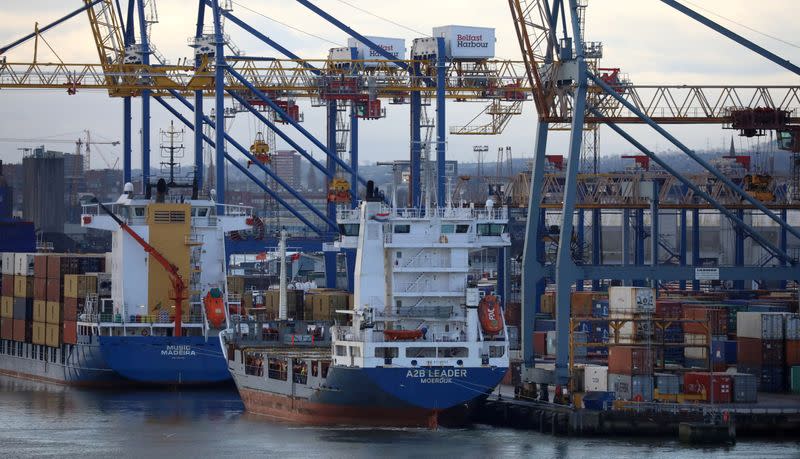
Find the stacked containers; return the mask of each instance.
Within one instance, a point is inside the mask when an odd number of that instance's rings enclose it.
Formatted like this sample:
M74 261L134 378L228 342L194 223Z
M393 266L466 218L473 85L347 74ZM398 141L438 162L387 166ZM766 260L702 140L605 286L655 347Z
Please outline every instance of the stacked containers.
M609 318L614 319L630 319L619 329L618 344L633 344L638 341L652 339L652 332L647 321L637 322L635 328L633 320L651 318L655 310L655 296L654 289L643 287L609 287ZM614 340L616 336L610 335L610 341Z
M758 383L758 379L755 375L743 373L728 373L732 377L733 385L733 401L737 403L753 403L757 402Z
M673 323L664 329L656 328L655 333L655 340L659 343L664 342L662 359L664 363L680 364L684 364L684 349L682 345L684 342L684 332L681 323ZM663 299L656 300L655 317L658 319L679 319L684 315L681 301ZM677 344L671 347L670 344Z
M686 347L684 351L686 367L708 367L708 347L713 345L714 336L720 339L726 339L728 330L728 310L718 305L688 302L683 304L683 318L687 320L695 320L699 322L683 322L684 344L700 345L704 347ZM718 363L719 370L724 371L725 363L722 357ZM712 335L712 343L708 342L708 332ZM712 366L715 364L712 358Z
M616 393L617 398L621 400L649 401L653 400L653 392L654 382L653 378L654 362L654 355L651 348L640 346L614 346L609 349L608 384L608 389Z
M13 339L13 305L14 283L14 253L2 253L0 256L0 271L1 275L0 284L0 338L9 340Z
M680 390L681 381L679 376L675 374L665 373L658 373L654 375L655 385L660 395L677 395L681 393Z
M47 255L37 254L34 258L34 290L33 313L32 338L33 344L42 345L46 345L46 330L48 309L47 286Z
M785 357L785 361L787 369L788 370L795 366L800 366L800 314L787 314L784 319Z
M742 373L748 373L756 375L759 381L759 390L767 392L781 392L784 387L784 326L784 314L780 313L746 312L739 312L737 319L737 337L738 343L737 356L738 360L737 370Z
M733 384L732 377L727 373L689 372L684 374L684 391L686 394L699 395L704 395L703 400L715 403L731 403L733 399L732 395L733 391Z
M609 342L610 333L609 324L607 320L601 321L591 321L588 340L593 343L601 343L605 344ZM609 315L609 304L608 299L597 299L593 301L592 312L592 317L596 319L608 319ZM592 347L588 348L588 352L599 354L607 355L608 351L607 345L602 347Z
M64 343L73 344L76 337L71 330L76 329L78 316L83 310L87 297L97 293L98 277L96 274L65 274L63 278L63 301L59 323L53 320L53 328L60 330L62 334L61 338ZM96 269L96 266L91 266L86 262L82 260L79 264L79 271L83 271L86 269Z
M304 320L331 321L336 317L336 310L350 310L351 300L349 293L345 291L333 289L310 289L304 299Z
M13 313L13 340L20 342L31 342L32 338L33 308L34 284L34 254L24 253L16 253L14 256L14 280Z

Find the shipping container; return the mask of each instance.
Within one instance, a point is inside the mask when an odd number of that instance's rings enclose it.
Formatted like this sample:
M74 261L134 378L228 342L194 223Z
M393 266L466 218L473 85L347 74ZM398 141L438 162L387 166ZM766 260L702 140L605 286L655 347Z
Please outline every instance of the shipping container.
M46 323L34 321L32 327L32 343L39 345L46 345Z
M534 331L554 331L556 327L556 321L554 320L540 319L536 318L534 326L535 327Z
M545 314L551 314L551 315L555 313L555 292L546 292L540 296L539 312Z
M33 321L38 322L45 323L47 316L47 302L42 300L34 300L33 305Z
M15 275L14 280L14 296L17 298L33 298L34 294L34 278L31 276Z
M675 374L665 373L657 373L654 375L655 387L660 395L676 395L681 393L681 380L679 376Z
M605 318L609 317L609 302L607 298L600 300L594 300L592 308L592 316L596 318Z
M61 341L62 328L60 324L49 324L49 322L46 326L46 344L47 346L56 348L61 346L62 340Z
M571 317L591 317L593 314L593 307L595 301L606 299L607 294L603 293L581 291L571 292L570 302L571 304Z
M534 354L541 356L547 354L547 333L549 332L543 331L535 331L534 334Z
M91 294L97 293L97 277L90 275L73 274L64 276L64 290L63 294L64 298L85 298Z
M33 296L34 300L42 300L47 301L47 278L34 278L34 283Z
M780 340L784 338L784 314L780 313L746 312L739 312L737 315L737 337L744 338L751 338L769 340Z
M7 296L11 297L14 296L14 278L13 274L2 274L2 286L1 290L2 292L2 296Z
M240 295L244 293L244 278L240 276L227 276L227 284L228 292L234 294Z
M738 363L756 367L779 366L783 366L785 357L784 346L783 340L766 340L738 337L737 360Z
M24 320L13 319L13 340L20 342L30 342L32 337L32 322L27 322Z
M447 59L461 60L490 59L495 57L495 29L493 28L453 25L434 27L432 31L432 37L437 38L444 38L445 51Z
M655 317L662 318L679 319L683 317L682 313L683 313L682 303L678 300L662 299L656 299Z
M0 256L2 260L0 267L1 274L13 276L15 271L15 253L11 252L3 252Z
M800 365L800 340L786 340L785 345L785 363L787 367L798 366Z
M401 38L394 38L371 36L365 36L365 38L393 56L391 60L405 60L406 53L405 40ZM356 48L357 60L378 61L383 61L388 60L384 56L360 41L354 38L350 37L347 42L348 48ZM365 62L364 67L375 67L380 64L377 62Z
M736 403L757 403L758 383L758 379L755 375L744 373L729 373L732 379L733 385L733 401Z
M63 297L62 280L54 278L48 278L47 283L47 301L62 301Z
M790 388L793 394L800 394L800 366L793 366L790 371L791 379Z
M14 259L14 276L34 276L34 253L16 253Z
M686 394L699 395L704 395L703 400L713 403L732 403L732 379L730 375L726 373L688 372L684 374L684 391Z
M13 322L14 322L12 318L0 318L0 338L7 340L13 340Z
M34 277L38 279L43 279L47 278L47 255L43 254L36 254L34 257Z
M631 314L646 314L655 312L655 298L654 289L643 287L609 287L609 313L610 317L625 317Z
M615 393L617 399L648 402L653 400L653 394L654 384L652 375L640 375L618 374L609 373L608 380L608 388Z
M46 322L49 324L57 325L61 323L62 319L62 304L57 302L48 301L46 304L47 306L47 315Z
M588 410L607 410L612 408L613 402L616 398L614 392L604 391L587 391L582 398L584 408Z
M63 342L66 344L77 344L77 322L71 321L64 321L62 329Z
M14 300L13 296L2 296L0 299L0 317L9 319L13 319L14 304Z
M727 335L728 329L728 322L727 309L717 306L712 306L689 304L683 304L683 318L689 320L697 320L701 322L683 322L683 328L685 333L700 334L706 333L706 327L709 327L712 335Z
M800 314L787 314L784 318L784 338L787 340L800 340Z
M652 349L646 347L628 346L614 346L609 349L609 355L608 360L610 373L618 374L639 375L652 375L654 364L654 354Z
M14 298L13 309L13 318L16 320L31 321L33 318L33 298Z
M82 303L79 303L80 300L76 298L64 298L63 308L62 321L77 321L78 314L83 305Z
M593 391L602 392L608 391L608 366L592 365L586 365L584 368L584 387L587 392Z
M785 389L785 382L784 380L785 374L783 365L775 366L764 366L760 367L739 362L737 365L737 371L740 373L746 373L755 375L758 380L758 392L783 392Z
M507 326L521 326L521 304L518 302L508 302L504 310L504 318ZM351 309L349 304L350 298L348 298L348 305L347 309Z

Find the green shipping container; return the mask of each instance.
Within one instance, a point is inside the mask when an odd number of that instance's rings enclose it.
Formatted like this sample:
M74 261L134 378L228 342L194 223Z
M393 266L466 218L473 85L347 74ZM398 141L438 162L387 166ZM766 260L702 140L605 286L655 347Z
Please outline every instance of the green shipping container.
M795 366L791 368L791 388L792 392L796 394L800 394L800 366Z

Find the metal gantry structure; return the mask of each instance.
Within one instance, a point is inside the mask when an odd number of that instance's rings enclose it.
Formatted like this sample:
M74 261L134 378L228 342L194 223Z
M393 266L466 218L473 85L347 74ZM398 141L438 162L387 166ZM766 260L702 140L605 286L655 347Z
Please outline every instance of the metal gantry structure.
M412 52L411 60L401 60L310 1L295 1L380 56L377 60L358 60L353 47L350 59L304 59L234 13L230 0L197 0L197 21L190 45L194 50L194 58L175 65L167 63L150 41L153 24L158 23L154 0L82 0L82 7L0 49L0 56L83 12L87 13L100 63L88 64L0 61L0 89L65 89L70 95L85 90L106 90L109 96L123 98L123 181L131 182L133 98L141 101L141 130L142 188L149 187L151 156L151 104L154 100L194 133L194 160L196 181L202 186L204 170L203 149L205 143L214 150L214 179L217 203L225 203L225 164L231 164L317 235L316 244L333 240L337 231L335 202L320 210L225 131L226 99L235 101L240 111L246 111L296 151L331 182L341 175L349 177L352 198L349 205L356 205L359 186L367 182L358 172L358 137L360 120L381 118L380 100L410 104L410 159L411 169L410 206L420 207L423 203L422 163L432 149L436 173L435 187L425 192L441 206L445 204L446 114L447 101L483 101L489 105L466 126L450 127L451 135L484 135L501 133L512 116L521 114L521 105L530 95L522 62L485 59L447 59L442 38L434 38L436 47L423 56ZM326 109L325 138L318 138L301 125L294 102L302 98ZM274 50L279 56L244 56L232 44L224 27L232 25ZM236 160L235 151L258 168L285 193L279 193ZM335 252L325 252L328 287L335 281ZM293 138L298 135L324 154L325 162L316 159ZM346 161L340 155L346 148L337 141L345 130L349 141L349 157ZM425 104L435 102L435 122L427 121ZM284 197L292 196L302 206L298 209ZM377 110L360 111L362 102L375 109L377 100ZM312 214L321 225L304 216L303 210ZM430 143L423 131L435 131ZM205 104L213 98L212 111ZM349 116L340 115L349 106ZM208 126L214 134L203 133Z
M716 210L736 228L735 264L717 267L718 279L734 281L741 289L745 280L800 281L798 260L787 252L787 239L800 237L800 231L787 222L787 211L800 209L800 205L787 201L764 204L661 127L666 124L716 124L736 128L749 135L767 128L797 133L800 86L708 86L658 85L636 86L617 69L599 68L603 44L584 40L586 0L508 0L538 115L534 160L530 177L511 186L529 185L528 217L522 267L522 302L524 377L527 381L566 383L569 379L570 294L573 288L580 291L589 280L593 289L599 289L601 281L621 281L627 284L658 286L658 282L673 281L699 288L695 267L699 265L700 211L705 208ZM622 176L579 174L584 130L604 124L661 168L660 175ZM556 300L557 355L554 375L536 371L532 338L541 296L549 282L555 284ZM643 124L650 127L705 170L716 186L709 188L679 172L622 128L623 124ZM601 251L603 210L622 213L623 246L621 264L604 263ZM677 2L664 0L662 2L720 33L799 76L799 68ZM667 263L658 255L665 250L659 236L659 214L664 207L679 212L680 245ZM557 176L547 172L548 132L556 130L571 131L565 171ZM747 211L777 224L779 235L777 244L762 234L743 217ZM744 242L747 238L768 252L772 264L745 265ZM780 117L780 123L742 126L736 114L766 111ZM561 216L557 235L545 224L548 209ZM586 227L591 228L591 251L582 250ZM691 228L692 254L688 252L687 228ZM650 262L645 264L645 241L649 244ZM649 211L650 227L645 227L644 211ZM556 241L556 248L547 248L548 242ZM638 180L647 186L640 191Z

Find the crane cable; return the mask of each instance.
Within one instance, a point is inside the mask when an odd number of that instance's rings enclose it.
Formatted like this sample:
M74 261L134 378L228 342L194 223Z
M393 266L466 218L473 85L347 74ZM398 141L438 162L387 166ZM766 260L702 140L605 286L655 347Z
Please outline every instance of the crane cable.
M273 18L265 14L258 11L252 9L234 0L232 3L252 13L257 15L295 31L306 35L326 42L334 45L338 47L345 47L341 44L328 39L293 26L286 23Z
M796 44L780 38L776 36L769 34L748 26L727 17L721 15L713 11L703 7L689 0L683 0L683 2L693 6L698 9L700 9L720 18L746 29L753 32L772 39L792 47L800 49L800 45Z

